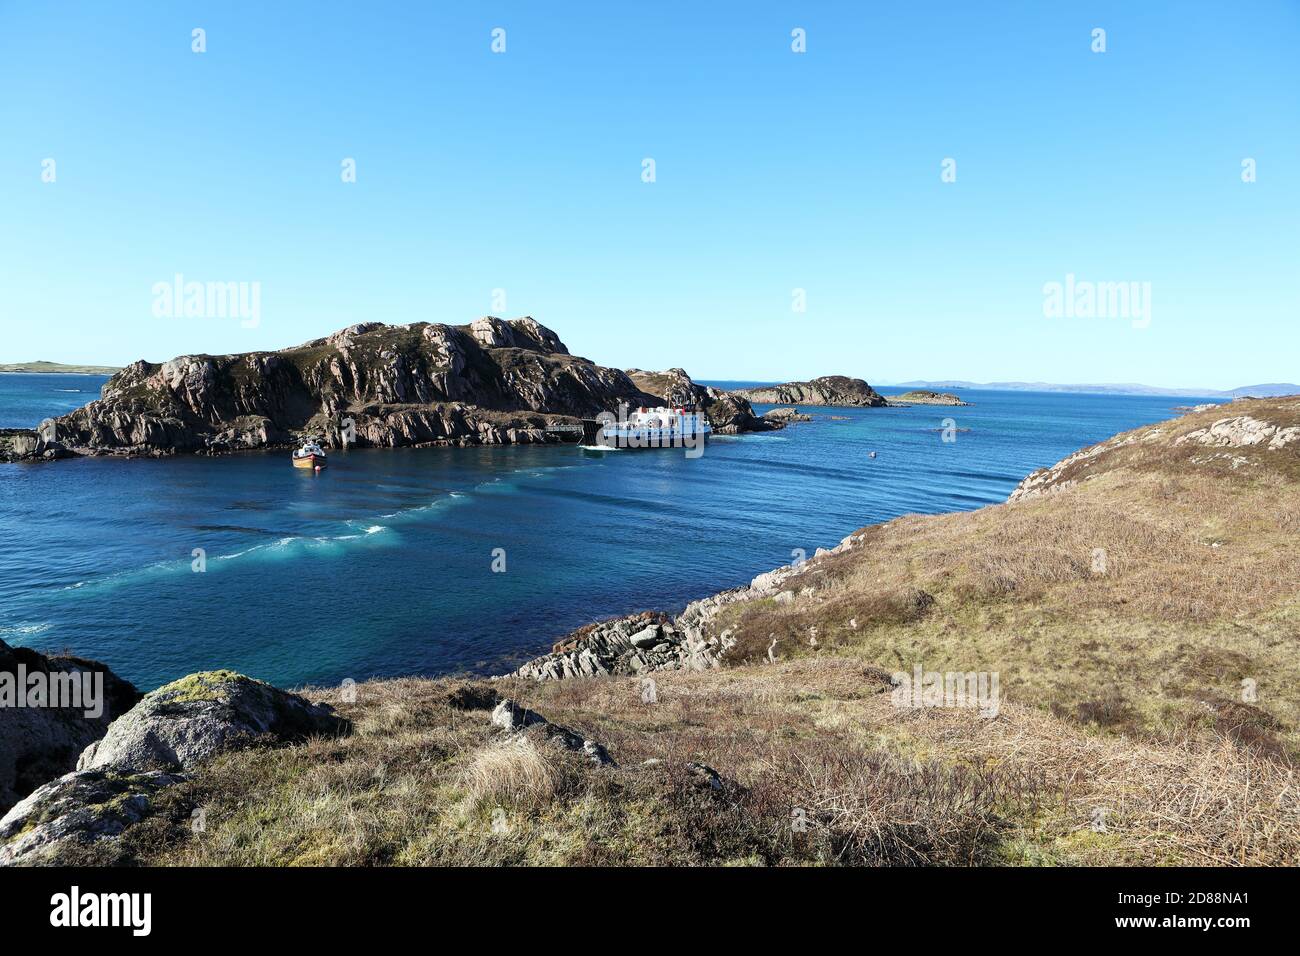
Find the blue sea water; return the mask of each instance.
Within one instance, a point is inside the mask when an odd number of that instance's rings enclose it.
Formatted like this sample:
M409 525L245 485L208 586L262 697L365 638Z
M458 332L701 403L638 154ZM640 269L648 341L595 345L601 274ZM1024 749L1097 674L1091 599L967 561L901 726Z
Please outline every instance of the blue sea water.
M966 391L971 408L811 409L816 419L779 432L715 438L698 459L675 449L586 453L572 446L337 451L320 475L292 468L285 452L154 460L82 459L42 464L0 465L0 640L97 658L146 689L199 669L229 667L283 686L393 675L499 671L548 649L557 636L592 620L646 608L672 609L791 560L793 550L832 546L851 530L905 513L970 509L1002 501L1026 473L1117 432L1170 417L1190 398ZM66 394L26 376L0 376L0 424L28 424L68 409ZM943 419L951 417L960 430L954 443L941 442ZM494 549L505 549L505 572L493 572ZM194 571L196 548L205 555L206 571Z
M11 373L0 373L0 428L34 428L44 418L65 414L99 398L102 384L107 381L107 376L96 375Z

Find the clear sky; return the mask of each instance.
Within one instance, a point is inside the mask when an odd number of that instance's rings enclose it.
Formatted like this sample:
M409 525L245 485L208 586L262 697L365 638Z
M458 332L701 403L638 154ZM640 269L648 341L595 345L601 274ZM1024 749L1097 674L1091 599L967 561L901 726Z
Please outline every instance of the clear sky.
M884 383L922 377L1223 387L1300 378L1300 3L1289 0L1075 2L519 3L24 3L0 0L0 361L102 363L285 347L361 320L467 322L483 314L530 315L556 330L573 351L613 367L684 367L697 378L781 380L839 373ZM188 281L260 282L260 320L155 316L154 286L179 273ZM1151 283L1149 324L1122 318L1046 317L1044 284L1076 280ZM192 52L192 29L206 30L206 53ZM806 30L806 53L791 51L793 29ZM343 159L356 160L356 183L342 182ZM1255 159L1257 182L1241 181L1245 158ZM956 182L941 181L945 158L956 160ZM1105 29L1106 52L1094 52L1093 28ZM491 50L496 27L505 29L505 53ZM643 159L655 160L655 182L643 182ZM806 312L794 311L794 289L806 290Z

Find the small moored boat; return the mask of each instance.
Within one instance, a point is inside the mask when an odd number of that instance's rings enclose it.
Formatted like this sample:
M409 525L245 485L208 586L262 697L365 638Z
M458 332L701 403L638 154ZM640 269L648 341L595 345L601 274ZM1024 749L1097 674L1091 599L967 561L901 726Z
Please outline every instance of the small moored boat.
M326 455L316 440L308 439L292 454L292 462L294 466L300 468L317 469L325 467L327 463Z

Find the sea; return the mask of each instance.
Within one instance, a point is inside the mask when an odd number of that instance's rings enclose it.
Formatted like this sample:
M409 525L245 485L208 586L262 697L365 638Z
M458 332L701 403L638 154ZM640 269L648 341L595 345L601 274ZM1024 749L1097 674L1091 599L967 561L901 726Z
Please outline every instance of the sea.
M346 450L331 453L329 467L318 473L292 468L286 451L148 460L89 458L30 464L0 464L0 641L101 660L145 691L198 670L227 667L285 687L392 676L502 673L549 649L557 638L586 623L643 609L679 610L693 599L748 582L756 574L839 542L847 533L901 515L975 509L1004 501L1024 475L1115 433L1175 416L1177 407L1215 399L964 390L969 407L808 408L814 419L776 432L713 438L698 458L676 448L590 452L571 446ZM0 427L29 427L97 398L103 376L0 374Z

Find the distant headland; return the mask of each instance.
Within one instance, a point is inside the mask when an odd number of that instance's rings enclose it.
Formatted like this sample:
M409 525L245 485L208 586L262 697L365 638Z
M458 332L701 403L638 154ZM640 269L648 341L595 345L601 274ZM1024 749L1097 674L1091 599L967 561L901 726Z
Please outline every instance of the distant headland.
M1269 383L1238 387L1230 390L1220 390L1205 388L1169 388L1132 383L1100 384L1063 384L1015 381L982 383L960 380L937 380L933 381L910 381L897 383L896 387L924 389L981 389L988 390L1058 392L1088 394L1118 394L1181 397L1234 398L1253 397L1264 398L1300 394L1300 385L1292 383Z
M0 364L0 373L72 374L95 375L112 375L121 370L117 367L107 366L66 364L41 360L32 362L20 363Z

